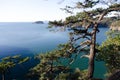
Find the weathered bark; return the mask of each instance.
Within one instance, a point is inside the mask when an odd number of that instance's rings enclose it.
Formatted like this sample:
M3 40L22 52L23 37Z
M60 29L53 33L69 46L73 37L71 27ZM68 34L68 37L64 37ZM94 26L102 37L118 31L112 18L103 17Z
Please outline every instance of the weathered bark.
M88 79L92 79L93 78L94 68L94 64L95 54L96 52L95 51L96 39L96 35L98 24L108 12L115 11L119 11L120 9L119 7L115 8L112 8L105 10L104 11L98 19L96 23L94 23L94 27L92 36L91 37L90 53L89 58L88 73L87 75L88 77Z
M87 73L88 79L92 79L93 78L94 70L94 65L95 53L97 52L95 52L96 38L97 25L99 24L95 23L94 26L93 33L91 37L91 41L90 50L89 60L88 71L88 75Z

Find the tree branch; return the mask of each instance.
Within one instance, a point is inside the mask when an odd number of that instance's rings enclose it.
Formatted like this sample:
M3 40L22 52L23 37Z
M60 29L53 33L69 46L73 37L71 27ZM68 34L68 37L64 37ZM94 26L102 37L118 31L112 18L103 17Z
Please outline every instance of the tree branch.
M83 55L79 58L89 58L91 56L89 55Z
M120 7L115 7L117 8L109 8L105 10L104 11L100 16L97 22L99 23L107 13L114 11L120 11Z

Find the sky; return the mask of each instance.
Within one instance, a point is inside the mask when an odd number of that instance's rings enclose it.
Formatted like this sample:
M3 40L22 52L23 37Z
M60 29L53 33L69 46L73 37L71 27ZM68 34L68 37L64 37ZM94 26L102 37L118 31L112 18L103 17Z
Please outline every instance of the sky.
M71 14L65 13L65 11L63 11L59 8L65 8L66 5L73 5L78 1L80 0L63 0L65 1L60 4L57 4L61 1L64 1L62 0L0 0L0 22L24 22L37 21L41 20L39 21L43 20L41 21L58 20L63 19ZM119 1L120 1L120 0L117 0Z
M67 3L69 6L70 1L69 0L65 0L63 3L59 4L58 3L63 0L0 0L0 22L22 22L35 21L42 20L44 21L48 20L46 21L51 20L58 20L63 19L70 14L66 13L64 12L66 11L63 11L59 8L64 8Z

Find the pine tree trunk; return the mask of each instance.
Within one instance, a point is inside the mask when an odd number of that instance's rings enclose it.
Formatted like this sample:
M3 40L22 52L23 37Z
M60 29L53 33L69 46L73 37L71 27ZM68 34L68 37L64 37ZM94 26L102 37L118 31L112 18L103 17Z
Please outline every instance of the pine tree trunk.
M5 80L5 76L3 72L2 76L2 80Z
M93 78L94 68L94 58L95 54L94 49L94 45L92 43L90 51L89 63L88 70L88 77L89 79Z
M97 52L95 52L96 38L97 24L94 25L93 33L91 37L91 41L90 50L89 60L88 69L88 75L87 73L88 79L92 79L93 78L94 70L94 65L95 53Z

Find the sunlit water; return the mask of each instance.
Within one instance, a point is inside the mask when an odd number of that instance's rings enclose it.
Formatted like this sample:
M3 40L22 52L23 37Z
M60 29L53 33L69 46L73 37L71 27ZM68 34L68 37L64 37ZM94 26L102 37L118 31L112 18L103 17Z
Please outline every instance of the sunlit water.
M65 32L50 32L48 28L47 30L48 24L37 24L29 22L27 23L17 23L13 22L15 23L0 23L0 58L6 56L14 55L16 54L20 54L24 56L33 56L39 53L46 52L52 50L54 50L58 44L62 43L66 43L68 40L68 34ZM20 68L18 69L16 66L16 70L17 71L13 70L13 73L15 73L10 75L15 76L11 78L17 78L21 79L22 74L26 72L28 72L26 71L37 63L33 60L30 60L27 65L23 65L18 67ZM95 77L99 77L103 78L104 77L103 73L104 74L106 70L104 65L103 62L96 62L95 73ZM76 66L81 69L83 69L87 68L88 64L87 61L89 60L85 59L80 59L80 57L78 57L76 61L71 66L73 69L75 65ZM97 42L100 43L106 39L106 37L105 33L108 29L109 28L105 28L101 27L100 29L100 33L97 34ZM20 69L21 69L20 71L18 70ZM19 74L21 75L18 75Z

